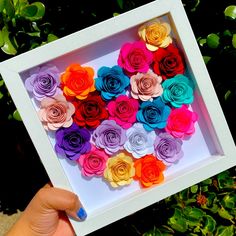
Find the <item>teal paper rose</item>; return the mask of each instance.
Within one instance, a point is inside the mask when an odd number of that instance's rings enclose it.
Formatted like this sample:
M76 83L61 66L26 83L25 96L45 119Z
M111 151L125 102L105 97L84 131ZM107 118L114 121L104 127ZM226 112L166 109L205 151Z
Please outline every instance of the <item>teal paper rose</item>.
M101 92L101 97L102 95L103 100L108 101L112 99L113 98L117 97L122 94L126 94L126 89L129 85L129 77L126 76L123 72L122 68L118 66L114 66L111 68L103 66L99 69L97 74L98 76L95 80L95 86L97 90Z
M140 109L137 114L137 119L141 124L142 122L143 126L147 131L151 131L155 129L164 129L167 123L167 119L171 111L170 107L163 102L160 97L159 97L151 101L153 102L149 101L144 102L140 105Z
M181 74L179 74L174 77L170 79L165 80L162 84L163 89L164 91L161 97L164 103L170 103L172 107L178 108L182 106L184 104L190 104L192 103L194 99L193 90L193 85L192 81L185 76Z

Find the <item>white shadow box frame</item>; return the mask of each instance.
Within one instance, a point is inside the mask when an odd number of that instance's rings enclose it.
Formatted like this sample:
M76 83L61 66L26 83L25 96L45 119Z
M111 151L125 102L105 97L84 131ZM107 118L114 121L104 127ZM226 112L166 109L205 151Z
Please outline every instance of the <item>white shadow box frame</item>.
M0 63L0 72L6 84L14 102L20 113L23 121L44 166L54 186L70 190L78 194L88 214L88 218L83 222L71 221L77 235L85 235L133 213L173 194L227 169L233 167L236 163L236 152L235 145L212 84L182 4L180 0L158 0L145 5L72 34L7 60ZM199 119L196 125L196 132L183 146L185 155L177 164L170 167L165 173L164 183L145 189L140 187L137 181L121 189L112 189L99 178L94 178L89 181L83 179L77 166L71 165L64 159L58 157L54 150L53 142L45 131L39 119L33 102L24 86L24 81L29 75L30 69L47 64L55 64L62 73L71 62L77 62L83 65L89 65L96 69L102 66L113 66L116 62L120 47L126 42L136 39L137 29L143 23L157 17L163 18L170 23L173 36L183 53L187 66L187 73L190 78L195 81L196 86L194 103L190 107L199 114Z

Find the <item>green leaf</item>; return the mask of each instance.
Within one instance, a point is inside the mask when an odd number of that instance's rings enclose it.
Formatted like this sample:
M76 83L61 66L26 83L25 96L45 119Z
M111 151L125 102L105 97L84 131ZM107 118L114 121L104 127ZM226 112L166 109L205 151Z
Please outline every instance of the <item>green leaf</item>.
M5 1L7 0L1 0L0 3L0 14L2 12L5 7Z
M56 35L52 34L48 34L47 39L47 43L57 40L58 38Z
M200 46L204 46L206 43L206 39L205 38L201 38L201 40L200 38L198 42Z
M13 114L13 118L18 121L22 121L21 117L18 111L19 110L15 110Z
M231 90L229 90L225 93L224 97L225 101L227 101L229 97L230 97L232 93Z
M208 215L207 214L204 218L204 226L202 230L202 233L205 235L210 235L210 233L213 233L216 227L216 222L212 216Z
M194 185L190 187L191 194L192 193L197 193L198 189L198 185Z
M225 17L233 20L236 19L236 5L231 5L227 7L224 12Z
M5 41L4 40L3 33L0 29L0 47L2 47L3 46Z
M123 0L117 0L117 4L119 5L120 9L123 9Z
M175 209L174 215L170 218L169 217L168 223L173 229L179 232L183 232L182 233L186 232L188 227L187 228L187 223L185 218L183 216L180 210L176 208Z
M3 96L4 96L2 92L0 90L0 98L1 100Z
M207 45L211 48L216 48L218 47L220 43L220 39L218 35L213 33L212 33L208 35L206 41L207 39Z
M222 203L226 209L227 208L231 209L235 208L235 204L236 198L235 196L225 195L227 196L224 196Z
M13 18L15 13L15 10L14 5L12 0L5 0L5 4L6 14L11 18Z
M34 2L33 4L27 5L21 9L20 15L26 19L30 20L31 21L41 20L45 13L45 7L43 3L39 2Z
M236 34L233 34L232 43L233 47L236 48Z
M230 226L221 226L217 227L217 230L215 236L234 236L234 226L232 225Z
M4 40L4 44L1 48L4 53L11 55L15 55L17 52L17 50L15 46L13 46L13 44L10 38L9 37L9 33L6 27L5 26L2 30Z
M221 207L218 212L218 213L221 217L230 221L233 223L235 223L233 221L234 217L231 215L230 214L225 208Z
M187 218L193 220L199 221L205 214L205 212L198 208L194 207L187 207L185 208L184 208L183 212L186 217Z

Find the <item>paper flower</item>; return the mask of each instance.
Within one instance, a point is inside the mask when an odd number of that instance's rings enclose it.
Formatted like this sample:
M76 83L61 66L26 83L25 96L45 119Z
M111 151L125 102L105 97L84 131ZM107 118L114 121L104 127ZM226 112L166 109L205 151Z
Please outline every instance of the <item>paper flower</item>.
M143 101L147 101L152 99L152 98L160 96L163 92L163 89L161 85L162 79L161 77L155 74L150 70L146 73L138 73L130 78L131 90L131 96L136 99L139 99Z
M75 115L73 116L74 120L74 122L78 124L80 126L90 128L96 128L101 122L103 120L108 118L108 113L106 109L106 105L104 101L102 100L101 96L96 95L92 95L90 94L86 99L82 100L80 100L76 99L73 103L76 109Z
M184 74L185 70L185 64L179 50L172 44L165 48L159 48L154 54L154 62L153 69L156 74L162 76L163 80L173 77L178 74Z
M166 168L162 161L158 160L157 159L155 156L151 155L147 155L137 160L134 162L135 171L135 174L134 179L140 181L141 185L144 187L149 187L155 184L161 184L159 183L163 182L164 178L163 172Z
M183 105L181 108L173 109L170 114L167 121L167 126L165 127L166 131L170 133L173 136L177 138L183 138L186 136L192 135L195 131L194 124L197 120L198 118L197 113L190 111L186 105Z
M146 47L151 51L155 51L159 48L164 48L168 46L172 41L171 37L169 35L171 31L170 25L168 23L164 22L163 23L157 19L155 19L153 20L148 22L141 26L138 31L140 38L146 42Z
M72 116L75 111L75 108L72 103L68 102L67 102L66 98L62 95L59 94L54 97L45 97L41 102L40 110L38 111L38 115L43 126L46 130L50 130L54 131L60 128L61 127L68 127L72 125L73 121Z
M193 84L186 76L182 75L176 75L176 76L170 79L164 81L162 84L164 91L161 97L164 103L170 103L172 106L177 108L182 106L184 104L190 104L192 103L194 99L193 90Z
M30 77L27 78L25 82L25 86L28 91L33 94L34 98L39 101L46 97L51 97L56 95L59 93L61 93L59 88L58 87L60 83L59 80L59 70L54 66L42 66L44 67L39 67L35 69L37 70L32 71Z
M88 153L80 155L79 159L77 159L77 163L81 166L82 169L81 170L82 175L89 177L96 176L103 176L104 171L106 167L106 163L108 159L108 155L102 150L97 149L94 145Z
M126 43L121 47L118 59L118 65L121 67L130 75L136 74L138 72L145 73L148 71L153 60L153 56L151 52L146 49L145 43L141 41L137 41L137 42L130 43Z
M174 138L173 136L168 133L164 132L160 132L156 137L154 145L155 153L157 158L162 161L165 165L169 166L176 162L181 158L183 157L182 144L183 144L182 140L178 138Z
M61 76L61 84L65 95L71 97L75 97L78 99L82 100L86 98L87 98L88 94L91 92L95 91L94 82L94 72L93 68L89 67L82 67L81 65L77 64L71 64L71 65L67 67L65 71Z
M155 129L161 129L165 127L166 125L167 119L171 111L170 107L168 106L164 103L163 102L160 97L157 98L152 101L154 102L149 101L143 102L140 106L140 108L137 114L137 121L140 121L138 122L143 123L144 128L148 131L151 131Z
M142 124L138 123L135 123L133 126L126 131L127 140L124 145L124 148L130 153L131 153L134 158L139 158L144 156L147 154L152 154L154 151L154 142L156 135L154 131L148 132L144 129Z
M122 68L118 66L114 66L111 68L103 66L97 71L98 76L95 80L95 85L97 90L101 92L101 94L102 98L106 101L110 100L113 98L126 93L126 90L129 85L129 79L123 72Z
M83 154L89 152L91 148L90 139L90 135L89 131L84 128L81 128L74 123L69 127L67 128L61 128L57 130L55 136L56 140L55 149L56 153L57 153L69 159L70 160L75 160L79 158L81 154Z
M123 149L123 146L126 140L125 130L123 128L116 124L117 123L113 120L105 120L95 129L93 133L92 138L95 144L98 148L103 148L107 154L111 155Z
M127 129L131 127L132 125L136 120L136 114L138 110L139 106L139 105L138 101L132 98L130 98L125 95L120 95L120 96L116 98L116 100L109 102L107 106L108 110L110 116L109 117L110 120L115 120L117 124L121 126L122 128Z
M133 180L133 177L135 173L135 169L134 169L132 157L131 157L126 154L121 152L115 156L108 159L107 163L107 167L104 172L104 178L110 183L113 188L130 184Z

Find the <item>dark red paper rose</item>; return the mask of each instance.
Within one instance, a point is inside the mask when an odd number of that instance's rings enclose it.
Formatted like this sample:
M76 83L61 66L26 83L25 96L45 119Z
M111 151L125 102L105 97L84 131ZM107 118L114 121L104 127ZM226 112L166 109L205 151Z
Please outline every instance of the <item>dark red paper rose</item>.
M178 74L184 74L185 68L184 61L178 49L172 44L165 48L159 48L154 54L154 72L158 75L162 76L163 80L170 78L171 78Z
M91 95L86 98L87 99L81 100L75 100L73 103L75 107L74 121L76 123L80 126L90 128L96 128L99 124L100 126L101 121L108 118L108 113L106 109L106 103L102 100L101 96L95 95Z

